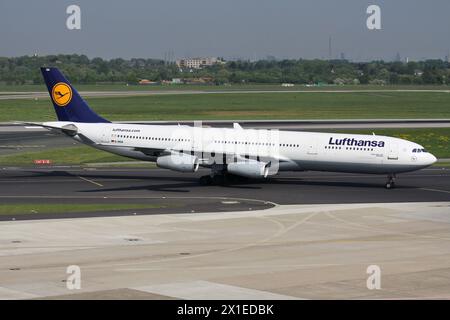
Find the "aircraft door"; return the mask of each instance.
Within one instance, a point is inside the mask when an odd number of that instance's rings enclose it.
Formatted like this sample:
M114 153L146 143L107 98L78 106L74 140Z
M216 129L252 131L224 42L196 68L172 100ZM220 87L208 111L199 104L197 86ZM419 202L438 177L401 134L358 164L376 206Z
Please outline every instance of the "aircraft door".
M398 144L393 142L389 144L389 146L387 158L389 160L398 160Z
M308 144L307 154L310 155L317 155L317 141L314 139L312 139Z
M109 128L105 128L107 129L104 129L101 135L101 143L107 143L111 142L111 130Z

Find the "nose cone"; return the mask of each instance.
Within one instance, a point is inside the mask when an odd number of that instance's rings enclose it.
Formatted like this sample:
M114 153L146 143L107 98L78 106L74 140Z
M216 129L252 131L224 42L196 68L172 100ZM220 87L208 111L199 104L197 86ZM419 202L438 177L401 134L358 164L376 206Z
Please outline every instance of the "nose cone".
M436 163L437 159L435 156L430 153L428 154L427 155L427 165L431 165L435 163Z
M433 164L437 162L437 159L434 155L430 154L432 159L432 163L430 164Z

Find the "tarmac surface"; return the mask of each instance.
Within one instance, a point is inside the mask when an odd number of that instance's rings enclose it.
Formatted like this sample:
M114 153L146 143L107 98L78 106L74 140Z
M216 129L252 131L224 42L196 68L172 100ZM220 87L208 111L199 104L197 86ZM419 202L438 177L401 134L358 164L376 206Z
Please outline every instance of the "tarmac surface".
M171 214L117 217L98 217L86 219L61 219L0 222L0 299L216 299L220 300L237 299L450 299L450 202L335 204L327 205L284 205L258 211L216 212L189 214ZM74 267L79 271L79 280L69 277ZM80 284L80 289L71 289L68 283Z
M200 186L197 179L210 171L202 170L194 174L182 174L163 169L149 168L24 168L7 167L0 170L0 201L5 204L22 203L32 203L123 204L152 204L158 206L152 209L126 210L110 212L45 214L36 213L32 215L1 215L0 220L11 220L102 216L119 215L185 213L254 210L268 208L278 205L303 204L331 204L335 203L418 202L450 201L450 170L443 168L432 168L406 174L399 175L396 188L388 191L384 187L386 176L366 175L312 172L284 173L266 180L243 180L223 186Z
M0 222L0 299L320 299L450 299L450 170L434 168L400 176L397 189L387 190L383 188L384 177L374 176L309 172L285 173L265 181L248 181L226 186L200 186L196 179L203 173L181 174L159 169L131 168L8 168L0 169L0 204L101 203L146 203L158 206L148 209L68 213L3 215ZM80 268L80 289L69 289L68 266ZM380 290L367 287L369 274L374 266L380 270Z

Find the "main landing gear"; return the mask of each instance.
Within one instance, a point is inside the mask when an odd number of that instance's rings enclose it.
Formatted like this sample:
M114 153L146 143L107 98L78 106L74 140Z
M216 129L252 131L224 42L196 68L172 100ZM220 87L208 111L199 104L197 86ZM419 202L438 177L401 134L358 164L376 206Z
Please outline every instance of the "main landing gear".
M228 180L226 175L224 174L217 174L213 175L206 175L199 178L199 184L202 185L223 185L227 184Z
M390 174L388 177L387 181L385 185L385 188L388 189L393 189L395 186L395 181L396 177L395 174Z
M199 184L202 185L225 185L229 183L230 178L233 178L227 173L226 168L227 167L223 165L213 164L211 168L211 174L209 175L205 175L199 178Z

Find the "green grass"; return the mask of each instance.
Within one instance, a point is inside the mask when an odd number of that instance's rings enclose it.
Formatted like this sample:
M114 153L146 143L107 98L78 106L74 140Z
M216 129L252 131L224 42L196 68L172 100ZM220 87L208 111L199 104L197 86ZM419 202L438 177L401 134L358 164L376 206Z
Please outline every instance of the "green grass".
M331 85L308 87L300 84L293 87L283 87L279 84L242 84L220 85L187 85L183 84L177 85L130 85L128 86L124 83L118 83L114 84L74 84L78 91L146 91L177 90L200 90L213 91L222 90L226 91L233 90L316 90L367 90L411 89L422 90L448 90L450 86L434 85L397 85L387 86L365 85L351 85L339 86ZM0 85L0 94L7 92L46 92L45 84L40 85Z
M385 119L394 118L450 118L450 93L442 92L360 92L356 93L230 93L190 95L161 95L130 97L90 98L86 99L94 110L106 118L115 121L138 120L173 120L256 119L334 119L381 118ZM0 122L13 121L48 121L56 119L53 108L48 99L34 100L0 100Z
M0 204L0 215L12 215L35 214L54 214L76 212L86 212L109 211L121 210L138 209L145 209L164 208L168 205L154 204L78 204L74 203L68 204L24 204L18 203L16 204Z
M33 152L26 152L0 156L0 166L33 166L33 159L50 159L53 165L86 165L95 163L133 161L130 159L115 155L86 146L82 146L48 149L43 151ZM450 158L450 128L435 128L411 129L378 129L356 130L349 129L343 130L329 129L331 130L317 130L317 131L340 132L370 134L374 132L379 135L384 135L397 137L421 144L438 158ZM113 165L114 166L128 166L146 167L150 168L154 167L154 163L148 163L136 162L136 166L130 163Z

